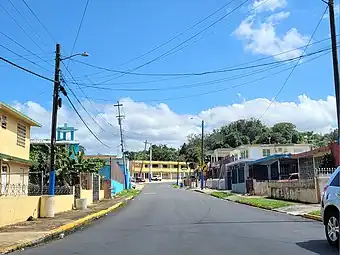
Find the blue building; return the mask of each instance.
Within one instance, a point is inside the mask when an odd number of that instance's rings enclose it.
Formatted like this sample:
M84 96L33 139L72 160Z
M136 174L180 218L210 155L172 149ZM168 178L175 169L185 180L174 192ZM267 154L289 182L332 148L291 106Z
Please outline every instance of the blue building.
M105 161L105 165L104 166L99 172L100 175L104 177L104 180L110 180L111 186L111 195L114 195L120 192L125 189L129 189L131 187L130 180L130 172L128 168L128 160L126 163L124 168L123 160L122 158L118 158L114 155L88 155L84 157L87 158L96 158L101 159Z

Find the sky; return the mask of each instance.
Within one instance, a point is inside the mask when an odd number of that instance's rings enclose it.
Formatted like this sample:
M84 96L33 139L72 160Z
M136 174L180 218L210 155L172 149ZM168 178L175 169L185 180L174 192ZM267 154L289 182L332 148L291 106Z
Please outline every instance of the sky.
M257 118L269 126L282 121L293 122L300 131L311 130L321 133L328 132L336 127L336 117L333 76L328 13L324 14L326 6L321 0L310 0L307 6L304 1L282 0L234 0L229 2L220 0L127 1L93 0L83 0L71 1L5 0L0 2L0 22L7 25L0 27L0 56L51 79L54 75L55 44L59 42L63 58L77 53L88 52L88 57L78 56L62 61L61 72L68 95L86 123L101 142L96 139L85 126L64 97L62 107L58 113L58 125L66 123L77 128L76 137L85 147L88 154L119 154L119 131L114 104L118 101L122 103L124 139L126 150L138 150L144 147L143 141L179 147L190 133L200 133L200 121L204 119L206 132L242 118ZM31 136L35 138L49 138L53 83L35 76L2 62L0 66L1 86L0 100L13 106L42 124L42 128L33 128ZM339 34L339 0L335 0L336 23ZM116 71L129 72L123 75ZM320 26L315 30L320 19ZM302 54L307 55L299 59Z

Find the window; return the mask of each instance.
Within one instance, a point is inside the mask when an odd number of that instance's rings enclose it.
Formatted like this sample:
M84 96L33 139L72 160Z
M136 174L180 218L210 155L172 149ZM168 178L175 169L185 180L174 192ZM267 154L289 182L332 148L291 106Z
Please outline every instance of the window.
M270 149L263 149L263 156L270 156Z
M164 164L163 163L162 168L168 168L168 165Z
M245 158L248 158L249 157L248 150L246 150L245 153Z
M8 128L7 127L7 116L6 115L2 115L1 118L1 127L4 129Z
M239 179L238 183L243 183L245 182L244 169L244 165L240 166L240 167L238 171L238 177Z
M26 126L23 124L19 122L17 124L17 145L23 147L25 147L26 131Z
M234 166L232 169L232 184L234 184L238 183L237 172L237 170Z
M160 166L157 164L152 164L152 168L158 168Z
M145 164L145 168L149 168L149 165L147 164Z
M340 183L339 172L334 178L331 183L330 186L334 186L339 187L340 185L339 181Z
M284 150L284 153L288 153L288 149L286 147Z
M278 152L282 152L282 148L278 148Z

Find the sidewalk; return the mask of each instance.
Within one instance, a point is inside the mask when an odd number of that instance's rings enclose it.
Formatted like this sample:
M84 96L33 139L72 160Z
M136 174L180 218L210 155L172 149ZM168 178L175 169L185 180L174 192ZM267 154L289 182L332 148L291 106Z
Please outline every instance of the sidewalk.
M250 196L244 195L234 194L229 191L223 190L215 190L206 188L208 189L192 189L191 190L213 196L218 198L235 202L252 206L264 209L271 210L292 215L296 216L300 216L311 219L315 220L320 221L322 220L320 216L313 214L320 209L320 204L307 204L295 202L286 201L282 200L277 200L259 196Z
M0 228L0 254L3 254L26 247L32 246L57 238L63 238L65 234L70 233L80 227L83 226L92 221L106 215L110 212L118 208L135 196L121 196L108 200L103 200L88 207L88 209L83 211L77 210L68 211L63 213L56 214L54 218L42 218L34 219L34 221L27 221L12 225L7 226Z

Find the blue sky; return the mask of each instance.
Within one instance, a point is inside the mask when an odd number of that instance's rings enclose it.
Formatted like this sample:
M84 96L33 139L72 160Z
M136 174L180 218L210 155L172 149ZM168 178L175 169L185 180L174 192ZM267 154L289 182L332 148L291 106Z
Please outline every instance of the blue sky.
M129 70L158 56L200 31L244 1L237 0L195 28L188 31L182 36L154 52L126 65L121 64L148 51L175 36L224 5L226 1L218 0L158 1L154 0L140 1L96 1L90 0L74 53L86 51L91 55L87 58L78 57L77 60L100 66L122 70ZM243 20L252 19L251 27L254 31L267 23L270 16L282 12L289 13L287 17L273 24L275 35L279 40L293 28L307 42L326 6L322 1L314 0L307 4L303 1L283 0L271 0L273 4L277 3L277 9L247 13L256 0L250 0L247 4L193 40L188 42L185 48L169 56L135 71L143 73L184 73L201 72L228 67L263 57L270 57L265 61L279 60L271 57L276 50L259 49L264 45L250 49L246 47L253 41L259 40L248 33L236 32ZM157 106L162 101L175 113L180 115L191 114L198 115L205 110L259 98L271 99L275 96L287 76L288 72L240 87L206 95L168 101L161 99L197 94L220 89L250 81L270 73L266 72L259 75L222 83L188 89L141 92L107 91L85 88L85 92L90 99L105 99L114 102L119 99L130 98L135 101L145 101L148 106ZM55 42L47 34L21 0L10 0L29 22L34 29L30 27L7 0L0 3L15 19L44 51L40 50L7 14L0 6L0 22L7 25L1 27L0 31L18 42L51 64L46 63L25 51L0 34L0 44L48 69L49 72L28 62L0 47L0 55L48 77L53 78L53 71ZM330 53L313 61L297 67L287 85L277 99L280 102L299 102L298 96L305 94L314 100L326 100L327 96L334 95L333 77ZM72 1L40 1L26 0L35 13L61 45L63 53L70 54L86 1L82 0ZM0 63L0 71L2 92L0 98L3 102L24 104L29 101L35 102L48 111L51 104L52 84L16 69L5 63ZM207 76L191 77L149 83L125 84L131 82L140 82L164 79L164 77L145 77L129 75L110 81L113 83L124 83L120 86L105 85L110 88L163 88L213 80L244 73L244 72L217 74ZM90 83L83 76L100 71L71 60L69 66L72 73L81 83ZM328 19L324 18L313 39L315 41L329 37L329 28ZM326 41L309 48L307 52L330 46L330 42ZM94 82L103 81L100 77L112 74L107 71L89 78ZM70 84L80 98L85 98L75 84ZM93 101L99 106L110 105L110 102ZM289 49L288 40L280 43ZM66 71L62 66L62 72L67 75ZM156 99L160 102L149 102Z

